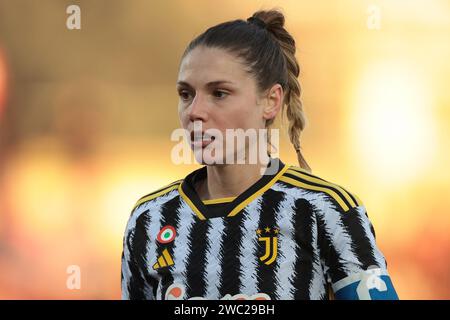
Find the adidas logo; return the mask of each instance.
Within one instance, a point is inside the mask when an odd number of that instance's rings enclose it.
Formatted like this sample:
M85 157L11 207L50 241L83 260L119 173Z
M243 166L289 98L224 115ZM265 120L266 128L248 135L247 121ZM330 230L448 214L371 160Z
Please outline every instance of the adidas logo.
M170 254L167 249L164 249L164 250L160 256L158 257L157 262L153 265L153 269L156 270L160 268L161 268L174 265L174 262Z

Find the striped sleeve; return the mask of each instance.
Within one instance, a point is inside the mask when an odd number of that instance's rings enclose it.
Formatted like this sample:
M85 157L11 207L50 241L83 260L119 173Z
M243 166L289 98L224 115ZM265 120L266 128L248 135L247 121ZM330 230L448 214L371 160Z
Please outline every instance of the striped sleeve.
M364 205L361 203L347 211L330 208L318 217L318 223L319 244L323 266L328 280L332 287L336 299L350 299L354 300L369 299L398 299L397 295L387 272L387 266L385 258L376 243L375 232Z
M123 240L123 247L121 261L121 296L122 300L155 300L155 292L157 285L157 280L152 278L145 269L145 245L145 232L144 232L146 220L149 219L146 212L141 213L137 219L136 209L128 221Z

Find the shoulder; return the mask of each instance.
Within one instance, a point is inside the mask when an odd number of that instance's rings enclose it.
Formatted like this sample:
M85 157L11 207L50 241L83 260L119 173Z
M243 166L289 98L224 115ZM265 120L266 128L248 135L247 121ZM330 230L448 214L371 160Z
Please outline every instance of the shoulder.
M127 239L131 236L134 240L135 237L141 237L145 238L145 225L144 221L151 221L151 211L155 210L174 197L170 196L172 192L177 192L178 187L182 183L184 179L180 179L151 192L139 198L132 209L127 222L125 230L125 239ZM156 200L161 199L161 202ZM130 245L131 242L126 244Z
M177 191L179 187L184 180L185 179L180 179L173 182L155 190L145 195L140 197L135 204L132 210L132 212L136 211L136 209L146 203L148 203L157 199L161 197L166 196L173 191Z
M287 168L282 175L279 180L288 185L298 189L307 190L312 200L316 199L318 201L325 199L332 202L345 212L359 206L363 206L362 202L355 193L349 191L341 185L334 182L332 182L310 172L300 167L292 165L288 165Z

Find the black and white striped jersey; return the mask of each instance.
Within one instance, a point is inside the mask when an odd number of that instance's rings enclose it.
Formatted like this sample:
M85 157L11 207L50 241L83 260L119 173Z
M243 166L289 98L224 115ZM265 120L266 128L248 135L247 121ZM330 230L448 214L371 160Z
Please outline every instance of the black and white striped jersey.
M331 289L337 298L358 299L386 299L397 298L386 269L386 262L375 241L375 233L364 206L357 196L338 185L324 180L296 166L285 165L279 158L271 158L269 167L276 171L264 175L253 185L237 197L201 201L194 188L195 181L206 178L206 166L192 172L185 179L179 180L141 198L134 207L126 227L123 244L121 278L123 299L328 299Z

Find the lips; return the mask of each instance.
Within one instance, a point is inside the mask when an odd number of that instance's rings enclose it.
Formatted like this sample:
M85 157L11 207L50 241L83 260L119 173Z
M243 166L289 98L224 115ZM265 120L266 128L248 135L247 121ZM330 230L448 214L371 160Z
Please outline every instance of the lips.
M215 140L215 137L205 133L206 132L197 132L191 131L190 136L192 145L195 146L203 148L210 144L211 143Z

